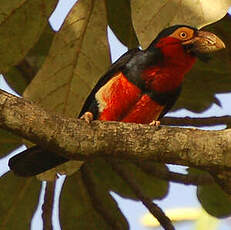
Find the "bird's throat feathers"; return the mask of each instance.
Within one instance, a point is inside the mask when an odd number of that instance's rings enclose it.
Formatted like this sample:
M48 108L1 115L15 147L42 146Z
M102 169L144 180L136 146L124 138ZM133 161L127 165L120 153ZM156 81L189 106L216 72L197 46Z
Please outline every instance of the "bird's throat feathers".
M183 80L184 76L192 67L196 60L196 58L190 54L186 52L182 46L177 39L170 37L159 39L159 43L155 44L156 48L159 48L162 53L163 57L162 61L158 65L152 66L143 72L143 77L146 82L146 85L158 92L167 92L175 89L180 86Z

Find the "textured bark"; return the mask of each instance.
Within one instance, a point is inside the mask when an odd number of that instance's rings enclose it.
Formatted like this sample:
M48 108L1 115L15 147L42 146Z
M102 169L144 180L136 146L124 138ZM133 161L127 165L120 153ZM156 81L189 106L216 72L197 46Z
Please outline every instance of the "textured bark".
M49 113L37 105L22 98L16 97L0 90L0 127L6 129L46 148L61 154L66 157L71 159L82 160L98 156L105 156L134 159L137 160L152 160L169 163L187 165L215 171L219 169L227 169L231 168L231 129L219 131L208 131L193 129L166 127L155 127L147 125L133 124L114 122L105 122L95 121L89 124L81 120L66 118L60 115Z

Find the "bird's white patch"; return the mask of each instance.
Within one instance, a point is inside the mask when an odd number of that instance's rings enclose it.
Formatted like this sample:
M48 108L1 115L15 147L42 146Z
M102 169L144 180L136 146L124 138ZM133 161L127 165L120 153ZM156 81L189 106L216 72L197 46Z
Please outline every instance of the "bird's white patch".
M95 95L95 98L98 104L99 113L100 112L102 112L107 106L114 88L113 85L120 77L120 75L117 75L110 80L103 86L100 89Z

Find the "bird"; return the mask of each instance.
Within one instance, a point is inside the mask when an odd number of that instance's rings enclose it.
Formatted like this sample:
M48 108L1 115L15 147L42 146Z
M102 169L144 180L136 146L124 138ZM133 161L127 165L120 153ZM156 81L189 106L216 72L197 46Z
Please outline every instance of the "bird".
M116 121L142 124L159 125L160 119L172 108L180 94L185 74L190 71L197 59L207 62L211 53L225 48L225 45L221 39L213 33L201 30L188 25L175 25L162 30L146 49L134 48L128 51L112 64L108 70L100 79L88 96L78 117L90 123L92 120L111 121ZM25 177L34 176L68 161L68 159L55 153L42 148L41 146L36 145L12 157L9 161L9 167L16 175Z

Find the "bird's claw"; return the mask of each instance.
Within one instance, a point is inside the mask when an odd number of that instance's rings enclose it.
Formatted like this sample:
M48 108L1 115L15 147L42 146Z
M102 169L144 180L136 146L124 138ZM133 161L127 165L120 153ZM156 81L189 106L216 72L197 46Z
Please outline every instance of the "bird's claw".
M86 112L79 118L85 121L89 124L93 119L93 114L90 112Z
M153 120L153 121L149 123L149 125L156 126L160 126L160 121Z

